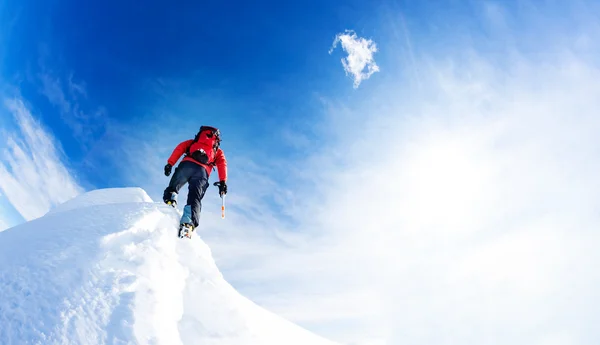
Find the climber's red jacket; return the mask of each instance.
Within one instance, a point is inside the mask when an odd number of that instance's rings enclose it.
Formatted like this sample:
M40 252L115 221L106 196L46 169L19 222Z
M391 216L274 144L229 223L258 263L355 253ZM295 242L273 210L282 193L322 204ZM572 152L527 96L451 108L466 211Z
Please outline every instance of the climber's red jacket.
M227 177L227 162L223 151L219 148L216 153L214 164L217 169L220 181L226 181ZM193 144L194 140L191 139L186 141L182 142L176 147L171 155L168 160L169 165L174 166L182 155L187 152L191 145ZM214 166L200 163L189 156L187 156L181 161L188 161L193 162L204 167L207 171L207 175L209 176Z

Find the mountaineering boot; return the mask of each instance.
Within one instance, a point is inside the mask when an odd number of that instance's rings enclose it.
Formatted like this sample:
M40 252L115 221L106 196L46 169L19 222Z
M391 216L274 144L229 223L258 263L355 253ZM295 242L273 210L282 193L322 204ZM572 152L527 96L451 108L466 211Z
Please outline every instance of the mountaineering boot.
M185 237L190 238L194 230L194 228L191 216L191 207L190 205L186 205L183 210L183 213L180 222L179 233L179 237L181 238Z
M169 199L166 199L164 200L166 204L175 208L177 204L177 194L176 192L172 192Z
M191 224L185 223L187 224L180 224L179 233L179 237L182 238L187 238L191 239L194 229L193 225Z

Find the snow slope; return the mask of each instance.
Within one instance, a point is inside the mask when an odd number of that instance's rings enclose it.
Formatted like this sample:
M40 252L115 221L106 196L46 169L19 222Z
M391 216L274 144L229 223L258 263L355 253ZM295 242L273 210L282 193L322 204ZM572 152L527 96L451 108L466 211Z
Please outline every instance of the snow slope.
M43 217L0 233L0 344L220 344L296 344L308 345L333 344L261 308L239 294L223 278L212 258L209 247L197 235L191 240L178 239L176 235L179 216L176 210L152 201L142 189L129 188L100 190L85 194L56 208Z

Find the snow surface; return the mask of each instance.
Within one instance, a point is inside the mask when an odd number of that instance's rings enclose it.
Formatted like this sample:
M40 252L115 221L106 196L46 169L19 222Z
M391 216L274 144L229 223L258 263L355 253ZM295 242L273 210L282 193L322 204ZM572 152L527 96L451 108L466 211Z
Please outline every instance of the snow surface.
M197 234L192 240L180 239L176 236L179 215L176 210L159 203L154 203L142 189L133 188L100 190L84 194L56 208L45 216L0 233L0 344L203 344L208 345L267 344L330 345L334 343L317 336L263 309L241 295L224 280L212 257L210 249Z

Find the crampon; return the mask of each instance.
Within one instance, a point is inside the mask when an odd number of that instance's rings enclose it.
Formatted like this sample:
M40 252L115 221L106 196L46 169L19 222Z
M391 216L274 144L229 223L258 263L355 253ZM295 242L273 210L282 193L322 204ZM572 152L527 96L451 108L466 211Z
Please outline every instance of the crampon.
M186 224L180 224L179 231L179 237L182 238L190 238L190 240L193 234L194 230L194 229L193 225L185 223Z

